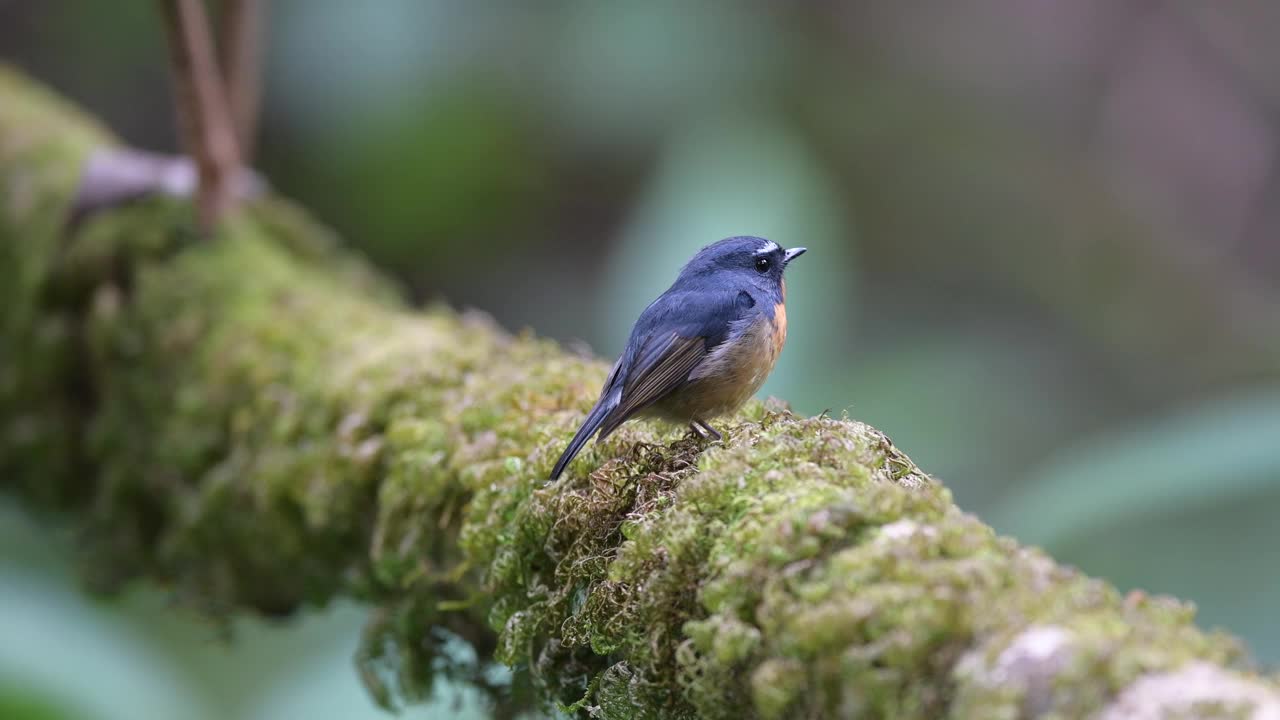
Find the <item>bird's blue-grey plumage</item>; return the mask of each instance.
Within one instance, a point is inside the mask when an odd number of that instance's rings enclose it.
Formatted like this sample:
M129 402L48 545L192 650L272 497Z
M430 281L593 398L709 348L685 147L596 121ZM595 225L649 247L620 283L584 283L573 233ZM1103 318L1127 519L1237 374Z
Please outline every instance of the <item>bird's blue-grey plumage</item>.
M787 262L804 251L802 247L788 251L760 237L731 237L706 247L684 266L674 284L642 312L596 403L554 467L550 477L555 480L595 433L602 439L635 414L655 411L674 420L700 421L734 408L757 389L771 368L785 336L785 312L781 312L781 330L777 327L785 293L781 274ZM762 262L770 267L761 271Z

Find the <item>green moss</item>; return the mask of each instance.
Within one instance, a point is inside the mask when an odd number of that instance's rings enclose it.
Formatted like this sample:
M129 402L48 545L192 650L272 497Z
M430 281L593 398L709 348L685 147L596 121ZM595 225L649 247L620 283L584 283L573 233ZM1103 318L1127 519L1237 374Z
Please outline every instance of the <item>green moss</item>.
M0 284L0 438L0 485L19 488L42 506L56 505L83 498L74 481L83 468L79 456L79 388L66 388L65 378L77 372L77 315L63 307L47 304L52 275L61 259L62 228L67 219L82 164L92 147L109 142L104 131L40 86L0 64L0 202L0 263L4 280Z
M245 609L277 615L345 595L375 607L358 657L361 674L382 702L421 697L441 674L471 681L518 705L530 683L542 699L616 718L1020 717L1031 705L1057 717L1088 716L1136 677L1198 658L1233 667L1244 664L1235 640L1195 629L1190 608L1168 600L1129 597L991 533L874 428L848 420L797 417L775 405L753 403L725 425L727 441L713 444L647 423L629 423L604 442L588 446L561 481L543 479L591 403L608 368L528 335L511 337L482 315L405 308L397 290L343 250L301 211L273 198L243 208L211 240L197 238L186 203L152 200L100 214L63 234L60 216L75 188L72 167L101 136L36 91L27 112L51 115L53 133L25 142L26 118L0 101L0 172L21 175L0 206L0 252L20 266L23 281L4 288L6 341L0 372L3 483L36 502L77 513L87 531L86 569L97 587L110 590L139 577L162 582L181 600L217 615ZM1070 640L1070 653L1043 683L1009 680L1008 658L1029 628L1051 627ZM491 657L516 668L514 689L495 687L484 666ZM0 97L31 90L9 74L0 73Z

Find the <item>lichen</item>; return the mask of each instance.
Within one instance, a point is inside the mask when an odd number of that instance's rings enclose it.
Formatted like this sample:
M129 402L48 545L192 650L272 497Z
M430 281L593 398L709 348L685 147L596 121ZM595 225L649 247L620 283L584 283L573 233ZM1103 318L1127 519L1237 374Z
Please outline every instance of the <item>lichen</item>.
M974 717L1087 717L1137 679L1196 659L1234 670L1246 665L1235 640L1195 629L1191 607L1167 599L1126 596L996 534L955 507L946 489L923 473L879 431L848 419L802 417L755 402L725 424L722 443L639 421L586 448L560 481L543 480L605 378L606 366L529 335L508 335L482 315L406 308L398 292L296 207L269 197L242 208L212 238L199 237L185 202L152 199L96 215L62 231L77 165L104 136L10 73L0 73L0 172L10 179L0 212L0 254L21 270L22 282L4 285L6 347L0 366L0 483L38 504L70 512L86 528L86 568L95 587L108 591L140 577L161 582L185 603L218 616L245 610L278 615L343 596L374 608L358 657L361 674L381 702L422 697L440 673L474 682L517 707L534 686L539 701L606 718ZM1027 632L1049 626L1068 644L1048 679L1010 669L1037 656L1025 654ZM516 668L509 685L489 677L490 658ZM48 133L23 134L47 115ZM469 660L450 650L461 643L474 650Z

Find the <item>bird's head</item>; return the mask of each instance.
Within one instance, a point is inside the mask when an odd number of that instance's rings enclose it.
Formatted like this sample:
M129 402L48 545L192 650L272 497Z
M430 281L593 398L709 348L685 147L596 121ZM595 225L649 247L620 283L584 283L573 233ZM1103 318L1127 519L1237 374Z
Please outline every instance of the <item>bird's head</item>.
M774 242L763 238L751 236L735 236L718 241L701 249L685 266L681 272L681 278L735 277L757 287L781 288L784 270L790 262L807 250L803 247L786 249Z

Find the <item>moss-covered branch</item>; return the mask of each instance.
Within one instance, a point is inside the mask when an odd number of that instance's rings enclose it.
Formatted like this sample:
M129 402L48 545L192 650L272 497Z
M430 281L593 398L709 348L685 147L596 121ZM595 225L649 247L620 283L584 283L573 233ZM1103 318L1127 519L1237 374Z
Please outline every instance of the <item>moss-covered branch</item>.
M182 600L214 613L248 610L276 614L346 595L374 606L360 666L374 691L415 696L441 668L485 683L483 668L442 660L441 647L459 638L507 664L543 698L597 709L599 717L887 717L900 718L1135 717L1275 717L1280 701L1274 680L1252 676L1235 640L1195 629L1188 605L1115 590L993 534L874 429L853 421L795 416L756 404L743 411L723 446L661 436L640 422L587 451L561 483L541 481L604 376L605 366L532 337L507 335L482 317L408 310L383 280L335 247L328 234L291 206L268 198L238 212L213 241L197 240L187 206L157 199L98 214L71 228L64 224L86 156L112 141L78 113L12 72L0 70L0 252L4 333L0 353L0 483L35 507L60 510L85 529L86 572L99 589L142 578L166 584Z

